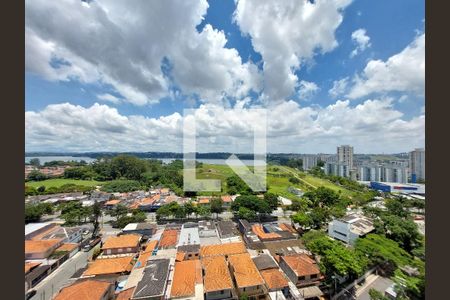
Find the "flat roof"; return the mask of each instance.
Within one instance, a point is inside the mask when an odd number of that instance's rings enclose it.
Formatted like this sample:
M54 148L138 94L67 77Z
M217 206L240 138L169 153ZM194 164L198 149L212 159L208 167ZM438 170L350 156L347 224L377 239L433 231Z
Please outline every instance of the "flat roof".
M170 259L155 259L153 260L149 260L144 270L143 276L141 280L137 285L131 298L132 299L145 299L150 297L161 296L163 295L166 287L166 284L169 271L169 267Z
M278 266L274 259L269 255L267 254L262 254L258 256L252 258L255 264L259 271L260 270L273 269L273 268L278 269Z
M53 223L48 222L44 222L42 223L30 223L25 225L25 236L26 236L32 233L49 225Z
M200 244L200 240L198 227L186 227L184 225L180 232L180 238L179 236L178 246L186 245L199 244Z
M222 220L224 221L219 221L217 224L218 231L221 238L225 238L239 235L239 233L234 222L230 220Z

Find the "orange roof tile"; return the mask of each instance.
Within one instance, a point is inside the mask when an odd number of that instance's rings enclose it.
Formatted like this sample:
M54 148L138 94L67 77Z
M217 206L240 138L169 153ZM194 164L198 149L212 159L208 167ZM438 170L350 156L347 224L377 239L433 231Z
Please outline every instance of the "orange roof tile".
M221 196L222 201L225 202L232 202L232 200L231 196L227 195L222 195L224 196Z
M199 199L198 203L201 204L206 204L210 203L210 199L208 198L203 198Z
M120 292L115 300L130 300L134 291L135 287L130 287L132 288L129 288Z
M175 298L178 297L187 297L195 295L195 285L202 282L202 272L200 262L199 260L190 260L186 261L180 261L175 263L175 268L172 286L171 291L171 297Z
M67 251L71 252L72 251L79 246L78 245L77 243L65 243L63 244L54 251Z
M98 300L103 299L103 296L110 287L111 283L105 281L91 280L83 280L85 281L76 282L69 286L62 289L59 293L53 300L71 300L75 299L92 300Z
M177 244L178 238L178 231L174 229L167 229L163 231L162 237L159 243L159 246L162 248L175 246Z
M161 190L160 188L160 193L169 193L170 189L169 191L169 188L162 188Z
M320 271L315 261L305 254L292 254L294 255L290 255L282 256L281 259L283 259L291 269L295 272L297 276L305 276L315 274L320 274Z
M274 239L281 238L281 237L279 234L275 233L267 233L263 231L262 225L258 224L254 224L253 226L252 224L252 231L262 240Z
M153 252L153 251L156 247L158 243L158 240L151 240L153 241L149 241L145 246L145 248L144 252Z
M267 269L269 270L264 270L260 272L265 281L268 288L272 290L281 289L288 286L288 282L285 276L277 269Z
M229 255L242 253L246 253L248 251L247 250L243 242L238 242L234 243L229 243L217 245L212 245L202 246L200 249L200 256L202 257L206 257L220 255Z
M176 257L176 261L184 261L184 260L186 253L184 252L179 251L178 253L177 251Z
M145 250L141 252L135 266L136 268L140 268L145 266L150 256L152 256L152 253L153 251L156 247L158 242L157 240L153 240L153 241L148 242L145 247Z
M297 232L290 224L282 223L278 226L284 231L287 231L292 233L296 233Z
M230 273L224 256L217 256L213 257L204 258L201 260L204 270L204 291L207 292L218 291L228 289L232 289L233 285Z
M38 253L45 252L52 248L57 246L62 240L60 239L49 239L47 240L25 240L25 253Z
M88 269L82 274L86 276L95 275L112 274L130 272L133 266L132 264L133 256L126 256L124 257L112 258L98 259L93 262L89 264Z
M103 205L116 205L120 203L121 201L122 200L113 199L115 200L110 200L104 203L106 204Z
M263 285L264 281L256 266L248 253L243 253L241 254L233 255L229 256L228 261L232 265L233 269L233 273L236 280L237 286L240 288L259 285Z
M104 249L125 248L130 248L138 246L141 238L141 236L136 234L124 234L126 235L115 236L109 237L104 243L102 247L103 251Z
M29 272L32 268L37 266L41 264L41 262L25 262L25 273Z

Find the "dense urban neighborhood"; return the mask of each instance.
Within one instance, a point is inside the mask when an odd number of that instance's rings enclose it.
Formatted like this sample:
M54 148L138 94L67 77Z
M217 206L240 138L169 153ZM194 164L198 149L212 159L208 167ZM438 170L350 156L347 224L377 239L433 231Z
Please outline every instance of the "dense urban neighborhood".
M25 167L25 299L39 300L91 299L295 299L423 299L425 290L425 153L423 149L415 149L409 155L368 157L353 155L353 147L345 145L337 148L337 154L301 155L269 159L267 167L267 192L253 192L227 165L196 162L196 176L201 179L221 179L222 192L191 192L183 190L183 161L175 159L169 162L123 154L86 161L54 161L41 164L38 158L29 159Z

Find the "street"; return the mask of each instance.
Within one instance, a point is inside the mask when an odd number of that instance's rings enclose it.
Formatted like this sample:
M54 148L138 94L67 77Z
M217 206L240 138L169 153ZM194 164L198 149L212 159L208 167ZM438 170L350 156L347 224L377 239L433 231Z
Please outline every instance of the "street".
M65 262L57 269L37 285L33 288L37 293L30 300L50 300L59 290L76 271L83 268L87 265L88 258L92 257L93 252L94 248L87 252L81 251L77 253L71 258Z
M356 299L361 300L370 300L371 298L369 294L369 290L373 288L374 289L379 291L384 294L384 291L394 282L388 278L383 277L375 275L372 276L374 276L373 280L368 281L367 284L364 285L357 290L356 295Z

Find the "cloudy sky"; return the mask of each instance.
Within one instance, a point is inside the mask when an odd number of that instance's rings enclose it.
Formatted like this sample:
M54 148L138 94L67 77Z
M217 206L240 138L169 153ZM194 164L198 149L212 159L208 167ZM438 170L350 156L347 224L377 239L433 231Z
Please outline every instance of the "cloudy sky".
M26 151L182 151L184 109L196 109L197 151L251 152L253 148L253 127L262 120L253 108L267 108L267 148L269 152L334 153L338 144L353 144L356 153L389 153L402 152L424 146L425 136L425 29L423 0L371 1L365 0L291 0L277 1L243 0L230 1L172 0L163 1L63 0L56 1L26 0L25 63Z

